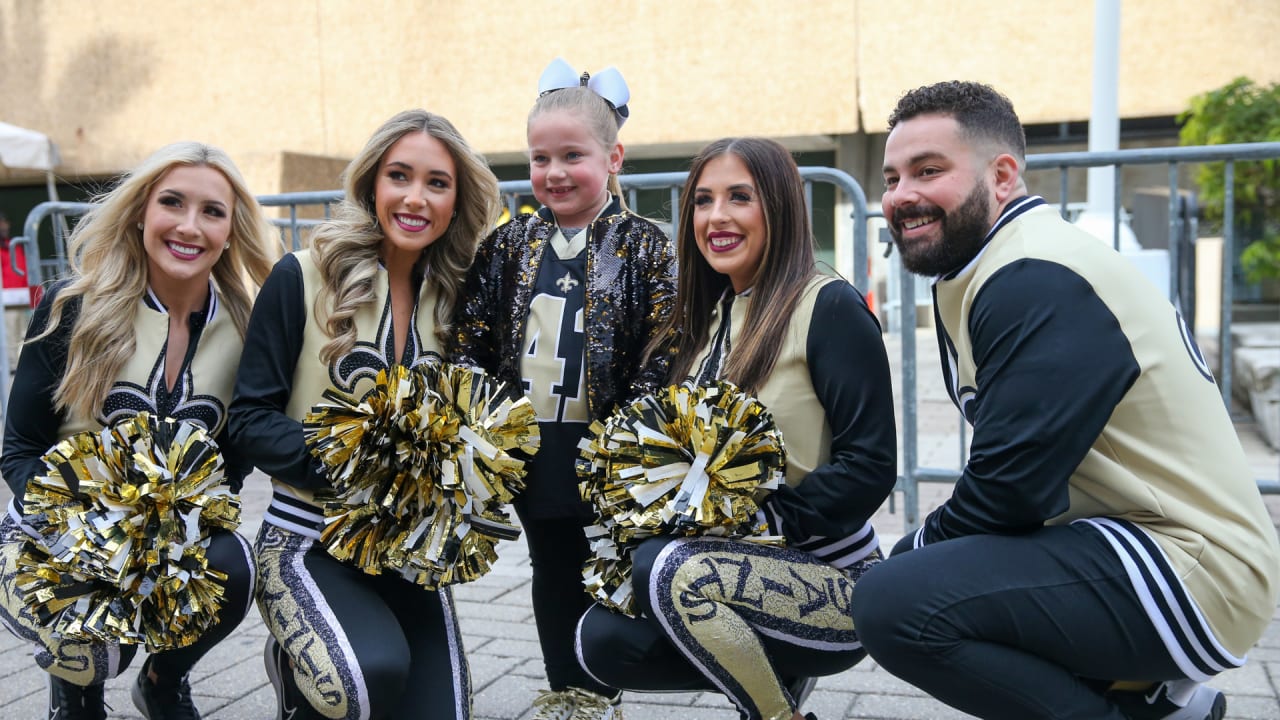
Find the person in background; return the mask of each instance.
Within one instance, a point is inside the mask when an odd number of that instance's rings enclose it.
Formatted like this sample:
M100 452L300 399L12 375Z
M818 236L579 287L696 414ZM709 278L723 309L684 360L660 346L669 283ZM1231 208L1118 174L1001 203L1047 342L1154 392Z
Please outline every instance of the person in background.
M626 210L617 178L625 154L617 133L628 115L629 91L616 69L580 76L558 58L542 75L539 96L526 121L533 195L544 206L535 213L517 216L493 232L481 246L468 278L457 318L451 360L477 366L529 397L538 417L542 444L527 473L526 488L514 503L529 548L534 614L550 689L535 699L536 720L621 720L620 691L590 678L577 664L573 645L575 624L591 602L582 585L582 567L590 552L584 529L593 517L579 495L574 459L591 420L608 416L616 407L666 375L663 359L643 364L641 354L671 310L676 258L671 242L655 224Z
M36 304L33 298L38 297L28 285L25 250L23 246L11 247L11 225L6 215L0 211L0 278L3 284L2 291L6 337L8 341L6 351L9 355L9 365L11 369L15 367L21 343L17 340L22 337L29 318L31 308Z
M6 413L1 472L15 495L0 526L0 620L11 632L34 646L34 661L50 675L48 718L62 720L106 718L103 683L127 669L137 651L136 645L78 641L58 636L36 622L15 589L16 560L32 528L24 517L22 501L27 483L46 469L42 458L56 443L79 432L96 430L139 412L198 423L217 441L226 463L226 480L236 492L251 468L228 439L226 423L235 371L256 290L270 270L274 234L233 163L221 149L193 142L182 142L162 147L98 199L70 236L71 277L54 284L35 310L17 366ZM187 676L196 663L237 627L249 609L256 577L249 543L234 531L214 530L207 553L209 568L226 574L220 618L191 645L150 655L138 673L131 698L148 720L186 720L199 718Z
M1182 316L1138 269L1108 246L1068 223L1041 198L1026 193L1024 131L1010 101L987 85L952 80L907 92L890 116L884 164L884 214L906 268L934 279L935 316L946 386L973 431L970 456L951 496L864 578L853 598L853 617L871 656L887 670L964 712L985 718L1222 719L1225 695L1201 683L1241 664L1275 612L1280 564L1276 535L1213 377Z
M729 698L747 720L802 720L800 708L816 677L845 671L866 656L847 608L861 576L882 558L871 519L896 482L896 436L889 366L880 328L860 293L847 281L818 274L801 176L787 149L770 139L729 137L710 144L695 158L680 200L678 243L680 273L674 313L648 349L648 356L674 351L667 382L727 380L757 398L773 416L787 449L785 484L764 498L761 509L771 534L785 537L785 548L715 537L662 537L645 540L634 552L632 582L639 617L631 618L594 604L582 618L576 634L581 664L598 681L637 691L717 690Z

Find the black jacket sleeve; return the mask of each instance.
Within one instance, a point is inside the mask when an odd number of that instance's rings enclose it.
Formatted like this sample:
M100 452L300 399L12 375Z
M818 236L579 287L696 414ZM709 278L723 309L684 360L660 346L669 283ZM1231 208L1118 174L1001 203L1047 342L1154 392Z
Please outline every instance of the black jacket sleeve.
M276 264L257 297L246 334L229 415L230 439L245 460L273 477L296 487L313 488L328 486L325 476L305 445L301 422L289 416L286 411L293 391L293 378L303 341L307 313L301 269L295 256L287 255Z
M58 327L50 334L35 342L23 346L16 368L5 414L5 426L0 471L20 504L29 480L45 468L41 457L61 439L57 435L65 416L54 408L53 395L65 371L71 330L79 313L80 304L78 299L66 304ZM62 286L53 286L43 297L31 318L26 335L28 339L42 332L48 323L52 304Z
M504 255L502 251L503 237L515 227L514 221L510 221L489 234L480 244L466 277L461 295L454 312L452 340L446 354L450 362L480 367L492 375L497 371L496 348L501 330L494 316L504 305L496 294L504 282Z
M642 358L644 349L658 334L674 310L677 278L677 255L674 244L660 228L654 226L644 256L647 262L643 271L645 284L648 290L645 296L646 303L641 316L643 330L639 336L642 342L635 350L637 360ZM665 385L670 369L671 356L669 352L657 352L644 363L637 367L628 389L631 397L658 390ZM620 403L631 398L619 398Z
M797 542L813 536L844 537L856 531L865 524L884 502L896 482L896 429L889 367L880 328L861 296L848 282L832 282L820 288L806 344L811 382L825 412L832 433L830 461L809 473L796 487L781 487L765 501L771 511L782 517L782 528L790 541Z
M1069 508L1068 481L1141 371L1118 320L1085 279L1067 267L1049 261L1029 259L1009 264L988 279L973 302L969 318L978 389L969 417L974 427L970 456L951 498L927 517L916 544L975 534L1015 534L1033 531Z

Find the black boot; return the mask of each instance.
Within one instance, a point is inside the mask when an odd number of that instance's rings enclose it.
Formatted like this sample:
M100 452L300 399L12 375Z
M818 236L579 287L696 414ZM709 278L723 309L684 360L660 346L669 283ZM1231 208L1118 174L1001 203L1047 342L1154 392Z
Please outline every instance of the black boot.
M88 686L79 686L50 674L50 689L47 716L48 720L106 720L107 716L104 698L104 686L100 684Z
M187 675L176 678L168 678L157 673L157 680L153 683L149 676L149 667L154 656L147 659L139 673L132 690L132 699L135 706L148 720L200 720L200 715L193 703Z

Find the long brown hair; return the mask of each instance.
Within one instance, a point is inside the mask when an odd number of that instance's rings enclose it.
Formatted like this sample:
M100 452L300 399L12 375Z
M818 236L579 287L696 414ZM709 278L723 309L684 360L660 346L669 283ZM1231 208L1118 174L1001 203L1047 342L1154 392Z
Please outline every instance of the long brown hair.
M675 309L646 351L646 357L668 350L674 337L674 356L668 382L679 383L691 374L695 357L708 341L712 311L725 292L733 292L729 277L712 269L698 248L693 227L696 186L706 164L716 158L731 154L740 159L749 170L762 205L766 232L766 242L762 259L750 286L752 299L741 337L731 350L722 376L749 392L758 392L773 370L794 308L810 279L817 274L812 233L801 178L793 158L785 148L771 139L746 137L720 139L705 147L694 159L679 202L680 218L676 233L679 271Z

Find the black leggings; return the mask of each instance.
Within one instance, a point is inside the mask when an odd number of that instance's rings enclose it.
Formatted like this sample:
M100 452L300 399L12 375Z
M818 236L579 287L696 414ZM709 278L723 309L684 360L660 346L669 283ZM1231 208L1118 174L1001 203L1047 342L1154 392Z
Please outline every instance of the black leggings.
M295 682L309 704L328 718L352 720L387 719L431 719L466 720L471 714L470 677L450 592L428 590L391 574L371 575L333 558L316 540L269 524L262 525L256 546L261 578L258 603L266 625L292 661Z
M715 690L725 694L747 719L790 720L796 708L782 684L799 676L827 676L849 669L865 656L849 615L849 601L857 576L878 559L878 554L845 573L802 551L713 538L656 538L643 542L634 553L633 579L636 604L643 616L633 619L595 604L582 618L578 630L580 661L595 678L630 690L656 692Z
M18 637L32 644L35 661L41 668L65 681L82 686L100 684L126 670L138 652L139 646L102 642L82 642L55 637L50 627L40 626L30 614L15 589L16 560L26 536L8 513L0 523L0 622ZM153 654L150 669L160 677L178 678L188 673L200 659L236 628L247 614L252 601L252 592L255 582L255 567L249 543L237 533L226 531L211 532L206 556L210 568L226 573L225 593L218 621L189 646Z
M520 512L521 504L516 503L529 553L532 572L532 605L547 677L552 690L561 691L569 687L575 687L609 697L617 696L617 689L598 682L585 673L578 662L575 650L575 631L579 619L593 602L583 587L583 566L589 555L589 547L581 520L573 518L544 518L530 517L531 513Z
M1086 525L1051 526L1023 536L970 536L942 542L907 552L912 535L900 543L893 556L863 576L854 593L853 618L868 653L887 670L957 709L984 718L1078 718L1123 720L1124 716L1101 693L1113 681L1157 681L1183 678L1137 598L1123 565L1101 534Z

